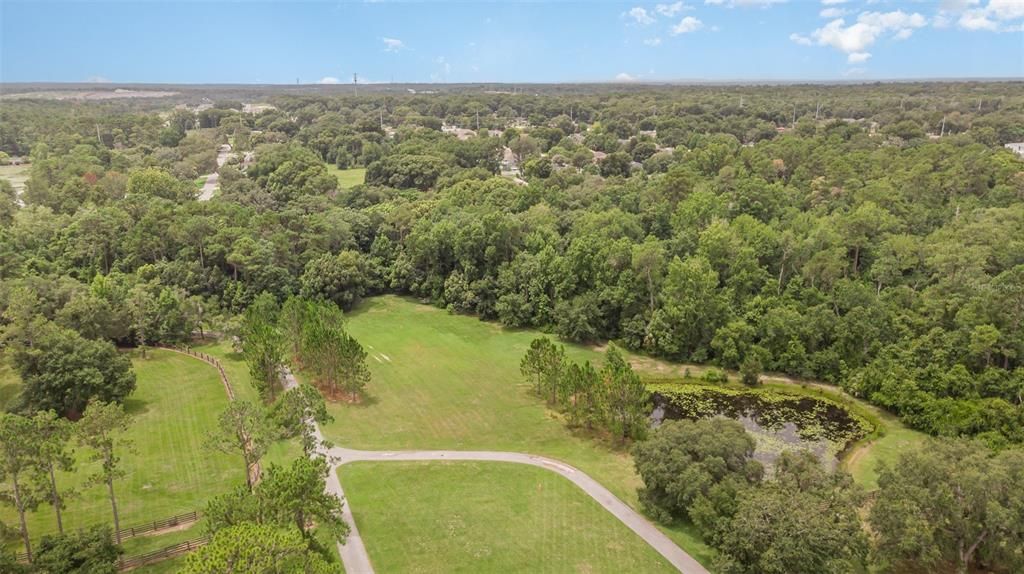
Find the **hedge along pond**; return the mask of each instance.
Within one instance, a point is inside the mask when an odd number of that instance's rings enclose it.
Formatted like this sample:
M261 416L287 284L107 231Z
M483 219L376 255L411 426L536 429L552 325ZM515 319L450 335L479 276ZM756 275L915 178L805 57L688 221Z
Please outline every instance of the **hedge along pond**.
M785 393L766 389L740 389L711 386L699 383L682 382L664 383L647 383L648 388L652 393L652 426L657 426L666 420L688 419L693 420L718 416L738 420L757 441L754 457L771 469L776 458L784 451L806 449L814 453L830 468L835 468L842 453L848 446L872 432L874 426L864 418L852 412L842 405L827 398Z

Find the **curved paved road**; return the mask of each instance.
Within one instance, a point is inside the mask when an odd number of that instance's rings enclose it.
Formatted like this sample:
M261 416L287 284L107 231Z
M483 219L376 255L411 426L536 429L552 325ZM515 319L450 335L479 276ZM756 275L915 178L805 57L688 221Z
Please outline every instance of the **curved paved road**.
M368 451L335 447L320 452L330 460L331 470L325 490L339 497L344 497L337 473L338 467L347 463L365 461L481 461L526 464L556 472L574 483L650 545L679 571L685 574L708 574L707 570L645 518L619 499L599 483L578 469L554 459L522 453L494 451L459 451L437 450L397 451ZM373 568L351 512L350 506L347 502L343 508L343 517L350 527L350 533L345 544L337 545L347 573L372 574ZM286 389L297 386L297 382L290 371L284 370L284 385ZM314 433L319 441L324 441L317 425Z

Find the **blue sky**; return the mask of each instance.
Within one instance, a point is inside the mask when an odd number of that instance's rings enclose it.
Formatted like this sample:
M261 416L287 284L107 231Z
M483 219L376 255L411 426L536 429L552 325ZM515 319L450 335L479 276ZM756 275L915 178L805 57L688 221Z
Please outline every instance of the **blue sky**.
M368 82L562 82L728 80L855 80L951 77L1024 77L1024 0L685 0L681 2L390 2L70 2L0 0L0 81L92 81L176 83L278 83L351 82L353 71Z

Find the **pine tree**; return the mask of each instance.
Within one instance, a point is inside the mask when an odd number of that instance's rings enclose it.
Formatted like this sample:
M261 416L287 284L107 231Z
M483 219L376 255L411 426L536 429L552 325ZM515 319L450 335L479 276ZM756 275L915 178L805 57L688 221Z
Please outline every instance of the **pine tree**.
M342 388L349 393L351 400L355 401L359 394L363 392L371 376L366 360L367 356L366 352L358 341L346 333L342 332L340 341L342 351L341 378Z
M601 373L607 395L608 415L609 428L624 440L628 438L642 438L645 433L645 427L649 406L649 394L644 384L615 347L611 346L606 353L606 361Z

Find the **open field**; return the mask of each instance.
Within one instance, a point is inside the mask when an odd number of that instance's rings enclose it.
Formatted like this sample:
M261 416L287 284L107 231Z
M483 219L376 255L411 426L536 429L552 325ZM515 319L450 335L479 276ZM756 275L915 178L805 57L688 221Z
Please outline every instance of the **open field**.
M31 165L21 164L23 165L10 165L0 166L0 179L5 179L9 181L14 188L16 194L20 195L24 190L26 182L30 175Z
M134 441L134 452L121 452L126 477L115 483L122 527L194 510L202 510L208 500L244 482L244 472L241 464L232 457L207 450L203 446L205 435L215 427L217 414L227 405L228 399L215 369L201 361L169 351L149 349L147 360L135 355L133 361L138 380L137 390L126 402L127 410L135 419L127 435ZM110 508L104 486L95 486L81 491L80 496L70 501L64 515L65 527L71 529L102 523L111 523ZM57 531L52 510L44 505L29 517L30 531L34 538ZM63 487L81 484L92 471L91 463L82 463L74 474L58 478ZM16 517L9 507L3 507L2 518L9 524L15 523ZM84 450L78 449L79 458L84 458Z
M539 468L501 463L357 463L340 468L340 476L375 568L381 572L580 572L595 573L642 572L670 572L674 569L648 545L563 477Z
M348 318L350 331L366 348L373 379L368 388L370 399L361 405L331 405L336 422L323 428L326 438L346 447L372 450L417 449L505 450L540 454L568 462L586 472L627 503L637 509L636 489L642 484L626 451L569 431L557 415L545 408L543 402L531 395L519 371L519 361L538 332L526 330L512 331L470 317L460 316L394 296L367 299ZM688 553L708 564L712 551L704 545L693 529L683 525L664 530ZM567 353L575 360L601 361L602 354L590 348L567 345Z
M329 173L337 178L341 189L348 189L364 183L366 169L362 168L340 169L332 165L328 165L328 169Z

